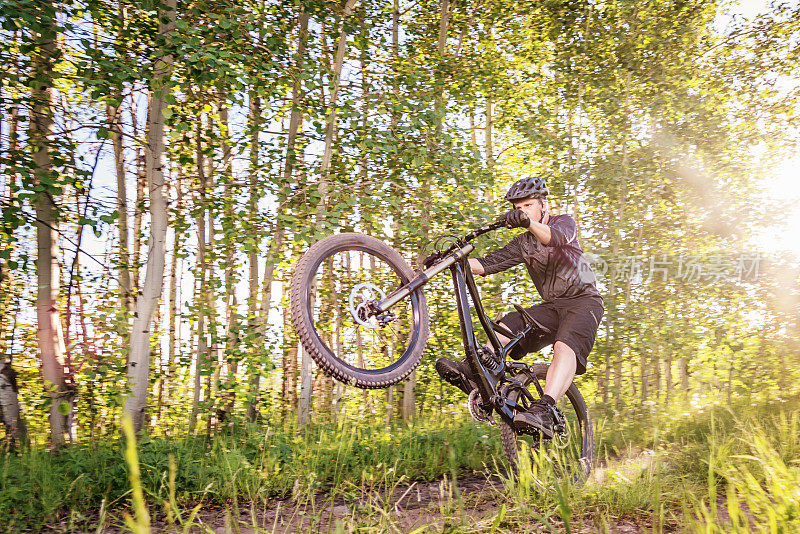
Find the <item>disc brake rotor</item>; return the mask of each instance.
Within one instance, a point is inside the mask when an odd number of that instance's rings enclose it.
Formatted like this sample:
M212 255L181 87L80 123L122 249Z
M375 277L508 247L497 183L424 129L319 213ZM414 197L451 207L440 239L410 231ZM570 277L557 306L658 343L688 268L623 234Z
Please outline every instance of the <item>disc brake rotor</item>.
M386 295L378 286L370 283L359 283L352 288L349 297L349 312L355 321L366 328L373 329L379 328L381 324L375 316L370 316L368 303L372 301L378 301L384 299Z

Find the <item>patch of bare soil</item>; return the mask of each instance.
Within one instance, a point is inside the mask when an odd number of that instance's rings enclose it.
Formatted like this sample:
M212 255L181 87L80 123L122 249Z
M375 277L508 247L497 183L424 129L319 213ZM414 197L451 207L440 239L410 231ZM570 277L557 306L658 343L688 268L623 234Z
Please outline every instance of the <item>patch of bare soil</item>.
M430 482L414 482L407 485L335 496L320 493L305 502L298 502L288 499L270 502L267 506L253 510L242 510L239 533L244 534L263 532L287 533L298 532L330 532L336 530L337 525L354 526L361 524L384 524L393 531L410 532L423 527L439 530L445 527L446 517L459 513L471 517L483 517L499 510L502 487L502 481L496 477L487 478L478 474L466 474L453 481L445 478ZM223 517L210 511L204 511L199 518L212 532L221 534L235 531L230 518Z
M318 493L303 501L290 499L274 500L262 505L243 502L226 506L204 504L189 524L170 526L162 512L151 509L153 533L186 532L190 533L239 534L333 532L340 528L347 532L366 529L371 532L454 532L491 530L493 519L506 501L502 479L496 476L487 477L480 472L461 475L454 481L447 477L430 482L420 482L370 491L355 489L351 492L334 495ZM648 525L625 519L610 525L597 525L592 518L575 518L570 531L578 533L640 534L649 530ZM547 525L532 516L520 523L519 518L510 524L502 521L498 526L500 532L565 532L563 522L547 517ZM127 532L119 512L106 519L105 526L98 531L95 527L88 531L115 534ZM83 532L60 525L48 532ZM188 520L189 512L183 511L183 520Z

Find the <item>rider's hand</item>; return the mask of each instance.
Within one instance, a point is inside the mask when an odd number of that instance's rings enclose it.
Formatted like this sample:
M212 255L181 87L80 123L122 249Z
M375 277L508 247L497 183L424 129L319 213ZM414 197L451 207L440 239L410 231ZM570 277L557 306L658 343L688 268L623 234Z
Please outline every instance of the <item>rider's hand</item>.
M507 228L520 228L529 229L531 221L527 214L521 210L517 209L511 209L500 218Z
M427 256L422 262L424 269L427 269L439 262L442 258L442 253L437 251Z

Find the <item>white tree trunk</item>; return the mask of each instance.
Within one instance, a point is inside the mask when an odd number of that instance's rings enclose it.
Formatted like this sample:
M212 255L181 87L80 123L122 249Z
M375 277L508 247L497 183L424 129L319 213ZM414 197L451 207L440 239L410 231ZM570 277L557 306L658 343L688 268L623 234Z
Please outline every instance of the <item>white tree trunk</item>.
M320 169L320 181L317 188L320 193L320 200L316 208L315 225L323 222L319 216L320 212L326 209L328 194L328 177L332 156L332 148L336 126L336 104L339 89L340 75L346 49L347 37L344 27L344 21L350 14L357 0L347 0L343 10L343 22L338 42L333 70L334 83L328 107L329 109L326 124L325 147ZM310 358L304 349L301 349L301 388L298 409L298 421L301 426L307 422L309 415L309 408L311 403L312 385ZM309 387L305 388L306 383Z
M179 325L179 306L180 298L178 289L180 281L177 275L178 270L178 266L182 264L182 260L179 256L182 240L181 233L176 226L173 235L173 249L170 273L169 316L167 370L169 378L173 377L175 373L175 365L178 353L179 341L178 331ZM180 171L175 182L176 188L176 200L178 217L181 217L183 212L183 204L181 182L181 176ZM173 386L171 380L167 388L167 396L171 397Z
M200 208L196 219L197 235L197 265L199 276L196 280L195 302L200 304L196 311L197 319L197 340L195 360L195 371L192 404L189 423L189 433L194 435L199 411L199 405L202 388L202 378L208 356L208 347L205 321L209 308L209 292L207 287L208 271L206 256L207 247L206 230L206 196L207 182L205 172L200 122L196 127L196 164L199 182L198 192Z
M58 310L58 297L60 288L59 271L57 256L57 225L54 206L49 195L40 193L36 207L37 218L42 222L37 222L37 278L38 284L37 313L38 327L37 334L42 364L42 370L46 390L52 401L50 409L51 440L54 447L58 448L64 444L64 432L70 432L67 415L71 412L74 394L72 386L67 384L68 368L65 358L65 348L62 327Z
M119 282L121 297L126 313L126 321L130 320L133 310L134 299L132 281L131 283L128 225L128 209L125 164L122 125L120 103L116 105L106 104L106 111L110 135L113 145L117 187L117 200L119 243ZM119 27L117 37L120 44L124 38L125 28L125 22L127 15L125 5L119 1L118 6ZM121 101L121 88L116 88L115 97Z
M302 125L303 115L300 106L303 99L303 88L300 77L296 76L293 86L292 105L283 173L284 183L290 183L298 161L303 165L304 159L303 151L296 152L296 139ZM280 255L285 231L278 216L276 220L275 230L266 259L263 286L264 297L261 304L262 317L261 328L265 329L268 318L271 294L271 284L275 264ZM284 336L285 354L283 364L283 398L288 410L297 407L297 364L298 360L297 345L293 343L291 334ZM301 10L298 22L298 44L295 63L295 72L301 72L308 34L309 13ZM284 313L284 326L287 333L291 327L288 306ZM286 206L286 200L279 195L282 205ZM279 208L279 216L285 208Z
M249 181L250 193L248 206L250 231L254 232L258 224L258 176L257 171L259 164L259 130L261 119L261 105L257 92L252 90L249 97L249 125L252 130L251 136ZM248 280L249 286L248 303L248 322L250 329L256 333L257 337L251 348L252 352L257 352L263 342L265 329L260 319L258 300L259 286L258 263L258 249L252 245L248 255L249 273ZM250 399L247 409L247 420L252 422L256 420L258 416L259 393L261 366L256 363L256 357L252 357L248 365L249 381L249 395ZM263 321L265 327L269 317L265 316ZM269 302L266 303L267 314L269 309ZM269 289L265 287L265 295Z
M152 96L148 112L146 170L150 204L150 237L145 279L142 289L142 293L136 301L134 321L131 334L131 351L128 366L128 380L130 392L125 405L126 412L131 416L136 433L142 429L146 408L150 361L150 330L153 316L162 292L165 264L165 247L167 228L167 211L164 168L166 164L166 156L164 148L164 119L163 112L166 106L165 94L169 87L169 79L173 59L171 55L165 55L158 60L155 67ZM167 10L165 14L169 22L159 21L159 34L167 34L174 30L176 0L165 0Z
M0 416L6 428L7 441L13 446L16 441L25 442L27 437L27 430L21 415L16 382L16 375L10 363L1 358L13 351L13 334L16 327L16 318L19 308L19 296L14 310L11 309L10 300L11 293L15 292L15 283L13 272L0 270L0 308L4 313L0 315ZM11 154L18 149L17 135L18 131L18 105L12 102L8 107L8 149ZM16 187L18 180L17 172L8 173L8 194L12 202L17 199ZM18 59L15 53L10 62L10 74L14 77L18 72ZM7 328L6 319L14 318ZM13 37L15 41L20 37L16 31ZM7 332L11 334L7 338Z
M18 398L18 389L16 381L16 375L10 363L0 359L0 417L6 429L6 438L11 446L16 442L23 443L26 441L27 433L27 428L21 414L20 404Z
M340 77L347 44L347 36L344 25L345 19L350 15L357 0L347 0L343 12L343 22L337 46L335 61L333 68L333 73L334 81L332 91L328 105L329 109L326 125L325 147L320 169L321 175L321 180L319 185L319 189L322 194L320 203L323 207L327 194L327 175L330 168L332 156L332 148L337 119L336 106L340 84Z
M385 419L385 423L387 426L391 424L393 409L394 397L393 393L394 391L394 387L390 387L386 389L385 396L386 404Z
M299 359L300 365L300 389L298 397L297 414L297 418L299 426L303 426L309 421L311 414L311 399L313 391L313 385L312 376L313 370L310 356L303 346L301 341L297 342L298 347L295 358L295 366ZM316 283L311 287L311 309L313 309L314 297L316 293Z
M224 283L225 287L226 339L224 359L227 363L227 371L226 380L228 384L235 380L238 372L238 358L232 357L239 342L238 333L238 325L237 300L235 294L235 285L237 281L234 275L236 263L236 240L234 236L237 231L234 210L231 182L233 178L232 150L231 146L229 118L226 99L221 95L218 104L219 117L221 128L220 134L223 151L223 165L225 177L224 192L224 216L222 224L224 238L222 245L225 257ZM222 403L218 411L218 418L221 424L230 419L235 405L236 391L229 386L222 392Z
M107 105L106 109L110 135L113 144L117 186L117 210L119 214L118 222L119 242L119 280L120 292L129 318L132 311L133 297L130 270L128 224L128 210L124 153L120 111L118 107Z
M411 421L416 415L415 411L416 401L415 391L416 383L416 370L414 370L408 378L403 382L403 394L402 415L403 421Z
M132 304L135 304L135 299L139 296L140 284L141 249L142 241L143 209L145 202L146 161L142 152L144 148L137 145L135 150L136 172L136 186L133 222L133 235L132 254L129 258L129 269L133 298ZM131 102L130 111L133 133L136 138L141 138L138 126L138 112L135 100Z
M57 239L58 231L57 207L53 196L45 189L37 194L36 208L37 222L37 318L38 326L37 335L42 365L42 373L47 394L51 400L50 413L51 443L56 449L64 444L64 434L70 430L67 416L72 410L74 388L66 382L68 375L63 334L58 311L58 301L60 286ZM55 139L54 111L55 107L55 91L51 78L53 72L57 30L53 27L51 36L33 35L40 51L32 57L33 70L46 82L30 91L33 102L29 131L30 144L34 148L33 157L37 181L46 181L53 170L49 144ZM41 4L43 18L50 18L54 25L56 9L51 1Z
M492 102L491 98L487 95L485 105L485 113L486 117L485 128L485 153L487 170L490 174L494 172L493 136L493 115Z
M301 374L300 393L298 401L298 409L297 413L298 423L302 428L310 420L311 394L313 386L312 381L312 368L310 356L299 341L298 346L299 359L301 363Z

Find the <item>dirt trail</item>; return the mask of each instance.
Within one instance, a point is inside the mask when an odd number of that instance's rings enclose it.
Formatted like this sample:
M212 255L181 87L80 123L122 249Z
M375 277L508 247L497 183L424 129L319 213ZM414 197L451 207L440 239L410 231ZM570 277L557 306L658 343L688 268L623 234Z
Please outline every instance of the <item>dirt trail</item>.
M502 521L495 522L503 505L510 503L503 480L498 476L473 471L454 480L447 476L430 482L417 482L389 487L364 488L354 485L335 494L318 492L306 498L275 499L263 504L245 502L229 503L225 506L205 502L200 504L198 513L189 520L189 510L182 511L183 524L169 525L162 509L150 503L152 533L187 532L191 533L238 534L332 532L368 531L373 532L485 532L497 527L498 532L566 532L564 524L553 515L541 518L534 502L528 512L508 508ZM653 529L647 519L616 519L609 525L601 524L597 518L589 516L571 518L570 532L581 533L639 534ZM629 455L613 462L614 477L635 477L642 471L652 468L653 454L649 451L628 451ZM101 532L111 534L130 532L124 525L122 510L117 509L105 517L103 529L97 530L98 518L85 524L94 525L88 532ZM588 484L603 484L607 482L607 470L611 466L597 465ZM46 532L82 532L63 524L51 526ZM665 526L665 531L680 530L677 525Z
M318 533L363 531L376 532L481 532L491 530L502 505L507 502L503 481L497 476L486 477L482 472L460 475L454 482L447 477L428 482L419 482L371 491L356 489L349 493L334 495L319 492L302 502L290 499L273 500L264 505L240 502L237 509L232 503L226 507L204 503L189 525L169 526L163 512L151 508L151 532L155 534L180 532L210 534ZM649 525L623 519L607 526L597 524L589 518L576 518L571 525L571 533L640 534L649 530ZM498 532L565 532L563 523L552 517L545 518L547 525L533 515L521 523L516 519L511 525L501 522L497 526ZM97 530L97 521L89 521L95 525L89 530L70 529L66 524L53 525L43 532L120 534L130 532L122 519L120 510L106 518L103 529ZM188 520L189 512L183 511L183 519Z
M384 524L387 530L410 532L424 526L439 531L452 516L463 516L479 518L494 515L501 505L502 481L497 477L486 478L477 474L469 474L458 477L455 482L446 478L428 482L419 482L370 492L360 491L355 494L331 496L320 492L307 502L296 502L289 499L274 501L262 508L241 510L240 534L253 534L266 531L279 533L302 532L334 532L338 525L347 526ZM200 514L200 520L215 533L235 532L229 518L222 517L210 510Z
M565 526L554 513L540 518L541 508L534 502L525 510L510 508L501 513L503 505L511 506L507 489L499 476L474 471L454 479L445 477L429 482L418 482L390 487L367 488L353 485L335 494L319 492L305 498L274 499L262 505L247 502L229 503L225 506L204 502L199 504L199 512L190 519L188 509L182 512L183 522L179 525L169 525L162 510L150 502L152 533L189 533L240 534L310 532L445 532L450 533L496 531L501 532L566 532ZM653 470L658 461L653 451L632 449L613 459L609 458L595 467L587 485L605 485L617 479L637 479L642 473ZM608 518L610 525L591 515L577 515L571 518L570 531L578 533L638 534L654 530L649 517ZM45 532L101 532L111 534L129 532L122 519L123 510L116 509L105 518L103 528L97 529L98 518L83 518L84 524L95 525L86 531L72 528L66 522L48 527ZM720 521L724 524L729 518L725 500L721 498L717 504ZM662 526L664 532L678 532L682 528L673 520ZM752 515L746 506L740 506L752 525Z
M325 493L318 493L304 503L288 499L271 501L265 506L252 506L247 503L239 503L238 517L234 519L234 506L228 508L204 506L189 531L193 533L237 534L334 532L340 527L345 533L363 529L378 532L454 532L491 530L493 521L506 499L502 480L498 477L473 473L459 476L454 483L447 477L430 482L416 482L406 485L372 491L355 490L351 493L332 496ZM640 534L646 529L630 521L622 521L609 526L607 530L587 519L571 525L571 532L583 533L608 532L616 534ZM563 522L547 517L549 527L531 517L530 522L522 528L527 532L564 532ZM152 521L154 533L182 532L183 528L169 527L163 520L163 513ZM114 534L124 531L118 527L103 529L105 533ZM498 530L504 532L519 531L501 523Z

